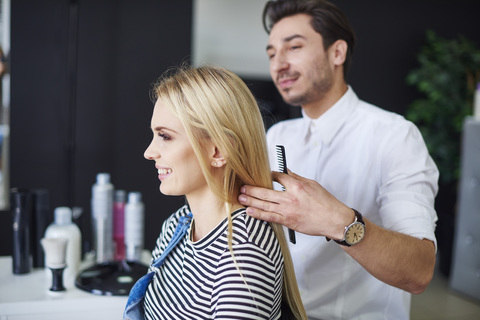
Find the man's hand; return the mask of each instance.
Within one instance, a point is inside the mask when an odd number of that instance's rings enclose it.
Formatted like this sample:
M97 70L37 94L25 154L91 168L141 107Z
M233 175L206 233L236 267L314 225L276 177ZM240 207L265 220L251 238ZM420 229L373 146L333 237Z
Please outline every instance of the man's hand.
M324 236L334 239L343 239L344 228L354 221L354 211L342 203L316 182L299 176L289 171L289 175L273 171L273 179L285 187L286 191L278 191L250 186L242 186L239 202L248 207L247 212L250 216L260 219L281 224L287 227L302 233L311 235ZM391 285L415 294L421 293L432 279L435 262L435 247L432 241L425 239L421 240L398 232L390 231L378 226L364 218L366 225L366 238L360 243L352 247L338 246L349 254L369 272L379 280Z
M289 228L302 233L311 235L326 236L333 239L342 239L345 227L354 221L354 211L339 201L319 184L316 181L304 178L289 171L288 175L283 173L275 172L272 173L274 180L284 186L285 191L278 191L252 186L242 186L239 198L240 203L248 207L247 212L250 216L267 221L281 224Z

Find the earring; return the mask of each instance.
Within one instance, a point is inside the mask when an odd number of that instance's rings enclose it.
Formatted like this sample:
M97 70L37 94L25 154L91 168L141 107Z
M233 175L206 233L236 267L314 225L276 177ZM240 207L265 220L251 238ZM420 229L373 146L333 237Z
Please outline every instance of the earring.
M218 162L214 161L212 162L212 166L217 167L217 163Z

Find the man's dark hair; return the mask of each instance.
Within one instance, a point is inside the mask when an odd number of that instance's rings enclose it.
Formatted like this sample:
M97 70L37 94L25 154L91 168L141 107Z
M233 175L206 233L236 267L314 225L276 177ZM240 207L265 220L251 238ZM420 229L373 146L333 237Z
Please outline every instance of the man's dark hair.
M311 23L314 30L322 36L325 51L336 41L340 39L346 41L348 47L346 57L344 64L344 78L346 78L351 62L356 39L354 32L345 14L335 5L325 0L281 0L266 2L262 17L264 29L269 33L274 25L280 20L286 17L298 14L306 14L312 17Z

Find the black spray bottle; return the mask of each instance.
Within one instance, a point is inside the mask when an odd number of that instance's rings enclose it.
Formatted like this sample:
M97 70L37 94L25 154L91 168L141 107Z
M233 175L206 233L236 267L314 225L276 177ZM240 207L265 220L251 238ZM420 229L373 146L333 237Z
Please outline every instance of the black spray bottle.
M31 195L28 190L15 188L11 190L11 211L13 215L13 251L12 255L13 269L13 274L24 274L30 272L30 241L29 218L31 211Z

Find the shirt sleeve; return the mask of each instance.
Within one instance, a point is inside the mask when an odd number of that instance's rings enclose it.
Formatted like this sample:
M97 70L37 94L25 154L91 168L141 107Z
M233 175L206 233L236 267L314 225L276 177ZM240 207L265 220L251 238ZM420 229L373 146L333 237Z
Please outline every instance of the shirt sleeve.
M419 130L411 122L405 122L401 127L392 129L383 139L383 145L379 151L380 174L382 178L377 201L380 205L380 215L385 228L396 231L422 239L429 239L436 243L434 232L437 218L434 206L434 201L438 188L438 178L439 174L437 168L429 154ZM404 125L408 127L406 130Z
M223 254L219 262L212 294L212 298L215 308L214 319L275 319L279 314L278 308L274 308L278 299L275 294L275 278L276 270L273 262L263 250L251 243L243 243L233 247L234 255L233 259L230 251L226 250Z

